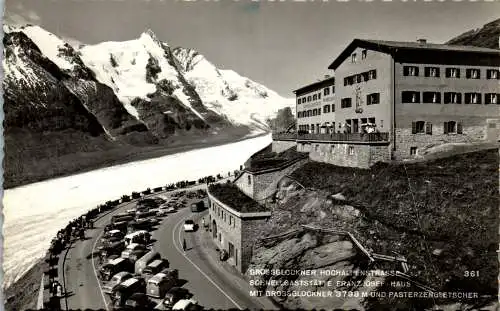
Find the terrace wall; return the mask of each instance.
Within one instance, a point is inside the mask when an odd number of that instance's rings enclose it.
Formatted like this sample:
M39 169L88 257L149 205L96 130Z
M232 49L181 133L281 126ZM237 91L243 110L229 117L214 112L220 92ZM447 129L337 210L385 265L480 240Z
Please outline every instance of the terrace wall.
M389 144L375 144L377 145L363 144L335 143L311 143L309 158L314 161L327 163L339 166L364 168L368 168L378 162L390 162L391 157ZM352 152L348 153L351 148Z
M284 140L273 140L272 145L272 151L278 153L280 153L289 149L297 145L296 141Z

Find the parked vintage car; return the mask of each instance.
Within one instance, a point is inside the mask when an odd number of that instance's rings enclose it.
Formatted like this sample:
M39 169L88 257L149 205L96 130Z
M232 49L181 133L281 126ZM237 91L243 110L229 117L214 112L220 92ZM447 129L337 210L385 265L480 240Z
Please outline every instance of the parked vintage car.
M133 277L123 282L114 288L111 295L111 298L113 302L113 309L120 309L124 307L126 302L133 294L138 293L145 293L146 287L145 281L141 278Z
M152 250L147 253L138 259L135 263L135 273L138 274L142 274L143 270L148 264L157 259L160 259L161 257L159 253L153 250Z
M170 289L175 286L178 280L165 274L161 273L158 273L153 276L147 280L146 294L151 297L156 298L163 298Z
M169 263L168 260L164 259L156 259L150 263L143 269L142 273L146 281L151 277L156 274L160 272L164 269L169 267Z
M135 264L136 261L141 257L148 252L148 250L145 245L136 243L132 243L126 247L124 251L123 250L120 257L125 258Z
M182 299L176 302L172 308L172 310L190 310L199 309L195 307L198 305L197 301L191 298L189 299Z
M109 281L113 275L114 275L119 272L133 272L133 268L131 264L127 259L121 258L117 258L103 265L99 270L101 279L105 281Z
M126 310L150 310L153 305L153 303L149 300L148 296L143 293L135 293L129 297L126 301L123 309Z
M151 239L151 235L148 231L144 230L140 230L127 234L124 238L126 244L129 245L133 243L137 243L146 245L149 244L149 243Z
M100 253L101 258L107 258L112 255L120 255L121 253L125 248L125 242L123 240L112 243L103 243L97 247L97 249Z
M103 285L103 292L108 294L112 293L114 288L120 284L128 279L132 278L133 276L130 272L122 271L123 272L119 272L112 277L110 281Z

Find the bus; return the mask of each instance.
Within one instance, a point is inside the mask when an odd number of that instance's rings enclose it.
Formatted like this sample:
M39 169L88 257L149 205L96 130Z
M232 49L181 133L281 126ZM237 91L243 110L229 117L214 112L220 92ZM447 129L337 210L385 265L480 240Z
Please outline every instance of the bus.
M205 208L205 206L204 201L199 201L195 203L192 203L191 206L191 212L200 212L204 210Z

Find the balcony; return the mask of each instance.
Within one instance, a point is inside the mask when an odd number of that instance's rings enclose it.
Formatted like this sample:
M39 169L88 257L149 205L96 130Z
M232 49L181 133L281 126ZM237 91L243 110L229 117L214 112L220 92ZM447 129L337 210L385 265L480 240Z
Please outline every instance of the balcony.
M314 134L298 134L297 140L306 141L328 141L365 142L389 142L389 132L384 132L382 133L346 133Z
M297 134L295 133L272 133L272 139L275 140L290 140L295 141L297 138Z

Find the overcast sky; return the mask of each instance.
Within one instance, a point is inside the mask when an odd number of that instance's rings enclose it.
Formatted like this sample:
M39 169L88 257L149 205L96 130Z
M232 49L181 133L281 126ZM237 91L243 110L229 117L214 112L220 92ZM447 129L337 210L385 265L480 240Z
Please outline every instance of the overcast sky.
M425 38L430 42L442 43L461 33L481 26L500 17L500 1L474 1L414 2L348 1L344 2L330 1L263 1L259 2L226 0L212 1L199 0L193 2L169 0L6 0L5 17L9 23L30 23L39 25L56 35L87 44L93 44L104 41L117 41L134 39L147 29L152 29L159 39L166 42L173 47L178 46L194 48L219 68L230 69L261 83L287 97L293 97L292 91L298 87L313 82L331 72L327 68L333 59L355 38L365 38L408 41Z

